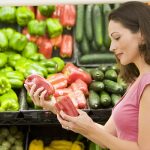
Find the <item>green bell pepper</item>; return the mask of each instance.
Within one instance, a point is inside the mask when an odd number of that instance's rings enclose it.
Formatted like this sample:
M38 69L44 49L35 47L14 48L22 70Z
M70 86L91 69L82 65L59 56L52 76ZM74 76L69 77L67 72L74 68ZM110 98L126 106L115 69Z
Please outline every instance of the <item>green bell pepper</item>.
M35 18L35 16L33 12L28 8L24 6L20 6L22 7L18 7L16 12L17 22L20 26L26 26L30 20L36 19Z
M22 56L27 57L25 58L30 58L30 57L35 55L37 53L38 49L37 45L36 44L32 42L28 42L23 51L22 52Z
M48 31L49 37L53 38L59 36L61 33L62 35L63 29L63 27L60 23L58 19L54 18L48 18L46 21Z
M31 65L29 64L32 64L32 61L30 59L26 59L25 57L20 58L22 59L17 60L15 66L15 70L20 72L24 75L26 71L26 68Z
M47 59L43 60L39 63L42 64L47 70L48 74L58 73L57 72L57 63L51 59Z
M47 71L45 67L39 63L35 62L33 62L33 63L27 66L26 68L26 72L24 74L25 78L30 75L33 74L38 74L44 77L48 76L47 75Z
M6 66L8 67L3 68L0 70L0 74L3 74L4 73L13 71L13 68L9 66Z
M50 17L54 11L55 11L56 7L55 5L42 5L38 6L39 13L40 12L43 16Z
M0 97L0 110L3 111L3 110L6 111L18 111L19 110L19 106L17 94L11 89L8 91L6 92L8 93L6 93L1 96Z
M0 68L4 67L6 65L7 61L7 55L4 53L0 53Z
M4 48L5 50L8 46L8 41L7 37L3 31L1 29L0 31L0 49L3 51Z
M28 24L27 28L28 26L28 32L32 35L37 35L42 36L40 35L45 35L46 31L46 22L45 21L31 20Z
M60 72L62 71L65 65L65 64L64 60L59 57L54 57L50 60L52 60L57 63L57 71Z
M10 6L3 6L5 7L0 7L0 21L10 23L14 23L16 20L16 7Z
M15 32L12 36L12 37L9 42L9 44L10 48L14 48L13 49L20 52L21 50L22 52L25 47L28 41L27 37L24 35L18 32Z
M10 28L6 28L2 29L6 36L9 42L10 38L11 39L13 35L16 31L14 29Z
M16 53L17 54L10 54L8 57L8 63L11 67L15 67L17 61L23 57L21 55Z
M11 85L8 79L1 74L0 75L0 95L4 94L5 93L11 89Z
M12 71L10 72L6 72L5 74L7 78L8 78L12 88L22 88L23 87L24 77L22 73L18 71Z
M34 61L41 61L46 59L44 55L40 53L35 53L34 55L30 56L29 60L30 59Z

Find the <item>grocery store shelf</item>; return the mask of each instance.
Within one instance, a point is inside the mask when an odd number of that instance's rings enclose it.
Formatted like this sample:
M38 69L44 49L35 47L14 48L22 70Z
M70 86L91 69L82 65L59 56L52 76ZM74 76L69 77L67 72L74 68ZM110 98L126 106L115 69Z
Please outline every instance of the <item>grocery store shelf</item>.
M32 6L43 5L58 4L87 4L94 3L92 4L96 3L94 4L99 3L120 3L128 1L133 1L131 0L73 0L75 1L69 0L56 0L58 1L54 0L0 0L0 6L18 6L25 5ZM150 1L150 0L136 0L139 1L146 2Z

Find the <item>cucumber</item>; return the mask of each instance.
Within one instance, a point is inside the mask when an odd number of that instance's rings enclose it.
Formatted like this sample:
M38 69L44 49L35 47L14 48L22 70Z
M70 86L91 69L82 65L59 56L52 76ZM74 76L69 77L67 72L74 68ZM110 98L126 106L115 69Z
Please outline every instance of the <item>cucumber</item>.
M28 105L26 100L27 96L27 92L25 88L23 87L22 86L19 96L19 97L20 110L27 110L28 109Z
M91 50L91 52L98 52L99 49L100 51L100 48L96 45L95 40L94 40L90 42Z
M125 92L128 86L128 85L122 78L118 76L117 80L117 84L118 82L123 88L124 93Z
M99 81L92 81L92 82L89 87L90 90L93 90L97 92L102 91L104 88L104 83Z
M93 16L92 14L93 22L93 26L94 38L96 43L98 47L101 47L103 45L103 41L102 26L102 14L98 5L94 5L93 8Z
M115 81L117 81L117 78L118 76L115 70L111 69L110 69L106 71L105 74L105 79L109 79Z
M87 54L83 56L81 56L79 60L81 64L92 64L107 63L116 63L116 60L114 54L110 53L104 53L100 54Z
M106 79L104 80L103 81L106 91L116 94L122 94L123 92L123 88L121 84L120 86L120 84L116 82L111 80Z
M92 41L93 37L93 33L92 20L92 16L93 4L90 4L86 6L85 17L85 32L88 40L91 41Z
M102 81L104 78L104 73L100 70L96 68L97 69L93 69L93 71L91 73L92 78L97 81Z
M109 94L105 91L101 91L100 94L100 101L102 106L106 107L110 106L112 101L111 102L111 98Z
M83 40L81 41L81 45L80 46L81 52L83 55L91 53L90 52L90 45L88 40L86 36L85 37L85 33L83 36Z
M100 64L98 68L99 69L102 71L103 71L104 74L106 70L107 70L108 66L103 64Z
M111 11L111 8L109 4L104 4L103 7L103 31L104 35L103 36L104 44L107 49L110 47L110 39L108 33L108 16Z
M108 69L112 69L116 71L117 74L119 74L120 70L117 64L114 64L110 66L109 65Z
M99 96L95 91L91 90L89 92L89 97L88 101L89 103L89 107L93 109L97 109L100 108L101 104L100 101L100 97Z
M85 5L77 5L77 9L76 7L77 11L76 23L75 34L75 38L77 42L81 42L83 40L84 30L84 24L85 10Z
M121 95L119 94L111 94L112 104L114 106L115 106L117 102L121 99Z

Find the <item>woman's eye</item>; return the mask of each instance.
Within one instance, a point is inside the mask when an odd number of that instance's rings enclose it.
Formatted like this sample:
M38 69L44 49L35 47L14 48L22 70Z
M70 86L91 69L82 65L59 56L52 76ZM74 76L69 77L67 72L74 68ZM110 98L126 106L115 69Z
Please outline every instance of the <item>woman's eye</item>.
M121 37L116 37L115 40L119 40L120 38Z

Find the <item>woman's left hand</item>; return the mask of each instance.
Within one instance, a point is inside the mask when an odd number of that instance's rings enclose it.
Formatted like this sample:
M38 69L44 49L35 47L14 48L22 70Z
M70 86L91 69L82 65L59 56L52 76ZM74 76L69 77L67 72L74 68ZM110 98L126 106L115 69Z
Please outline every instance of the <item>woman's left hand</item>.
M66 114L62 111L61 110L59 114L57 114L57 118L62 126L64 128L68 130L71 130L77 133L79 133L83 135L87 134L89 130L89 129L92 125L93 123L94 125L94 121L87 115L87 113L79 109L78 110L79 116L75 117L70 116Z

